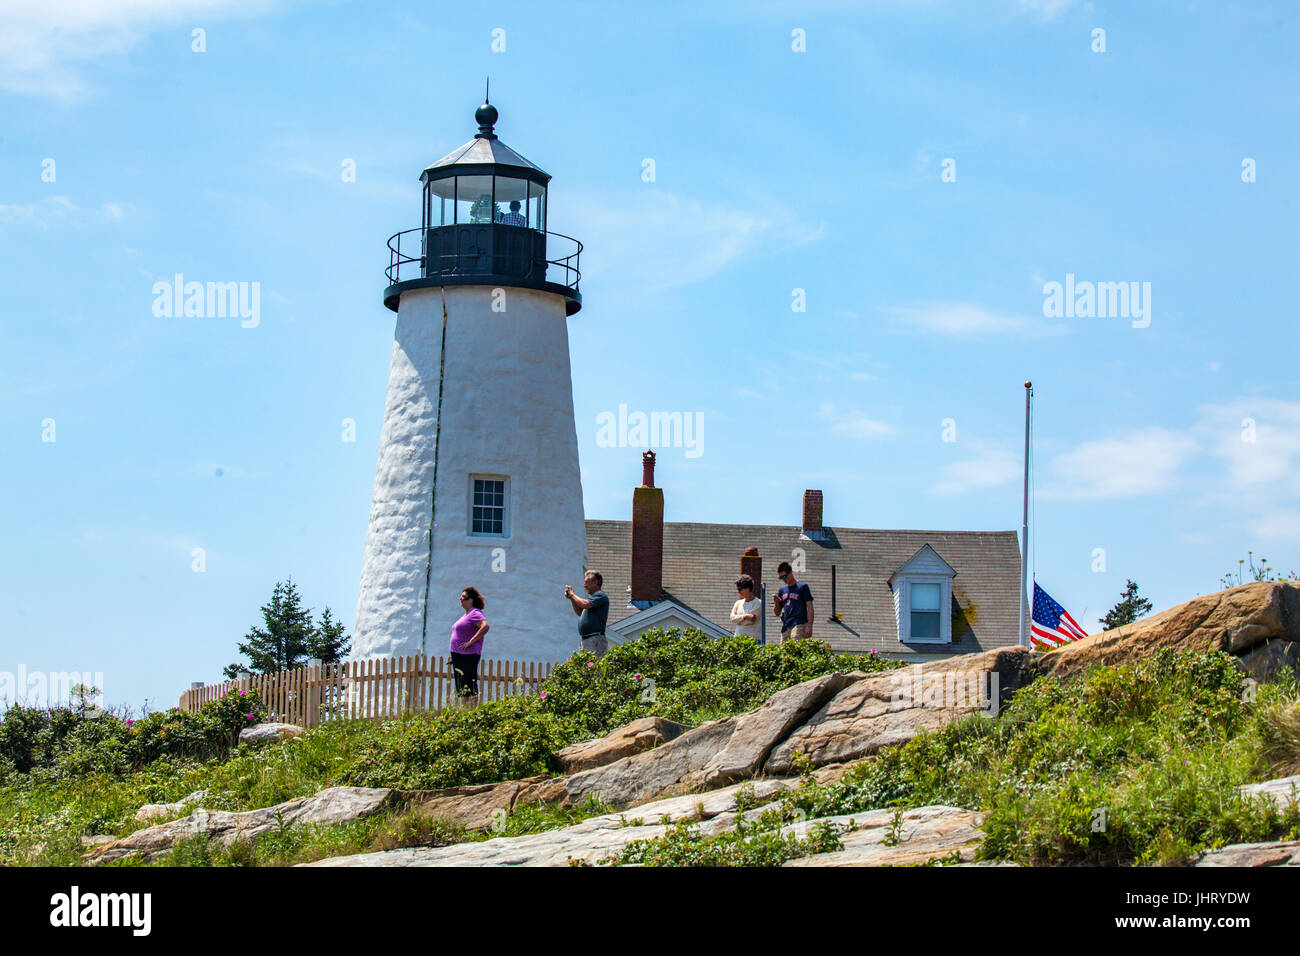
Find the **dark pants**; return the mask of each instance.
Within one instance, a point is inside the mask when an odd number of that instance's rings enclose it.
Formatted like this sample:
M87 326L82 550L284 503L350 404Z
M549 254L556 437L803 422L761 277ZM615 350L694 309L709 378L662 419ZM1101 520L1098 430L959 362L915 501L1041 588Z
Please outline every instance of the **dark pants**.
M477 696L478 692L477 675L481 654L466 654L451 652L456 692L458 696Z

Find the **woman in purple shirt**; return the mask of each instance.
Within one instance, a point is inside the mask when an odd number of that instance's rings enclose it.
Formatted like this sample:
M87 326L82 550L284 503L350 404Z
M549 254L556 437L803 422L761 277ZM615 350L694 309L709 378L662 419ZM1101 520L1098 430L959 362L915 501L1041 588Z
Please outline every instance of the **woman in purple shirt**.
M465 614L455 622L451 630L450 651L457 695L468 702L470 698L476 699L478 694L477 673L483 645L483 639L490 627L482 612L486 602L474 587L467 587L461 592L460 603Z

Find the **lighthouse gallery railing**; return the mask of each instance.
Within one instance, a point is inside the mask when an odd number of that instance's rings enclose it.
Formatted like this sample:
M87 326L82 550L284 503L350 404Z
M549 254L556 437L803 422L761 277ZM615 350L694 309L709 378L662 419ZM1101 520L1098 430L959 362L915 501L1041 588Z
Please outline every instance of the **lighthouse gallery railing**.
M495 276L513 276L515 271L496 264L488 271L465 271L462 267L465 257L457 253L442 255L428 255L425 244L427 233L421 227L398 232L389 238L390 266L385 270L390 286L408 280L445 275L465 278L481 274L485 279ZM581 277L579 268L582 243L573 237L549 231L545 233L547 256L536 271L543 273L530 277L538 281L549 281L573 290L577 289ZM518 229L523 227L486 224L487 228ZM553 244L557 254L551 258Z

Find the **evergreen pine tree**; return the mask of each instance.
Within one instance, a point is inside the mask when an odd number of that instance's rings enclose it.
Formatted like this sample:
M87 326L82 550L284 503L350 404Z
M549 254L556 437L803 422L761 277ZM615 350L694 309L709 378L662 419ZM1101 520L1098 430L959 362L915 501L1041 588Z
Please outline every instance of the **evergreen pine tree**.
M252 672L265 674L290 669L301 664L309 652L309 646L315 634L309 609L302 606L302 599L291 579L287 582L277 582L270 603L261 607L265 627L254 626L238 645L239 652L248 660L247 665L233 663L223 670L228 678L233 678L245 667Z
M1127 580L1119 602L1101 618L1102 627L1107 630L1133 622L1150 612L1152 605L1150 601L1140 596L1138 592L1138 585L1133 580Z
M308 656L319 659L322 664L333 664L345 660L350 651L350 640L345 632L345 627L342 621L333 621L331 610L328 606L323 611L317 625L308 641Z

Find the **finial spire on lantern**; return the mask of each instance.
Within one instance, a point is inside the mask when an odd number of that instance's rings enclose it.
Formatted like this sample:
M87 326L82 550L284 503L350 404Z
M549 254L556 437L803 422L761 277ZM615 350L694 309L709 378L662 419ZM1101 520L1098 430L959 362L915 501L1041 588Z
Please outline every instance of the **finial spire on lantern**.
M498 118L498 111L489 102L490 84L490 76L485 86L485 103L477 109L475 115L476 122L480 125L476 138L497 139L493 127Z

